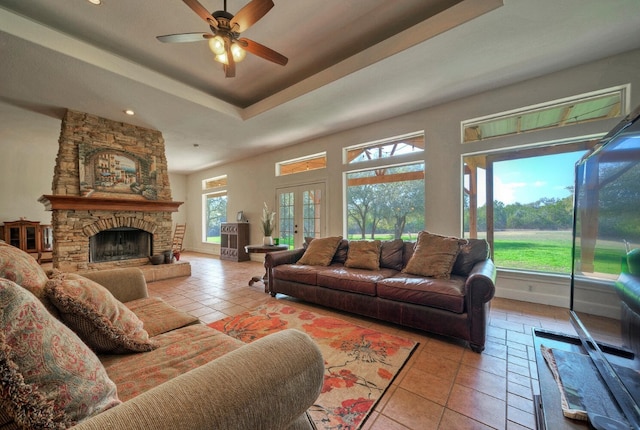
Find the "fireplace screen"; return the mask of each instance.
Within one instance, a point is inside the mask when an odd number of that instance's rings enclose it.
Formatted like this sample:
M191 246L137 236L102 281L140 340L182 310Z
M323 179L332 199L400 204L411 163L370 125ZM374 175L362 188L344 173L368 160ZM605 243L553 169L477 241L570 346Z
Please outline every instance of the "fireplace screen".
M90 238L90 262L101 262L141 258L146 258L151 255L153 235L143 230L132 228L122 227L102 231Z

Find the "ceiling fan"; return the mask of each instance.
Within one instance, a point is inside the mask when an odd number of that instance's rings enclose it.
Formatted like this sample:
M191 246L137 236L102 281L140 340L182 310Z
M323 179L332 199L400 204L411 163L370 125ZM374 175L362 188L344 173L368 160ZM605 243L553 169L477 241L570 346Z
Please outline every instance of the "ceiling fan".
M235 16L227 11L226 0L224 0L224 10L210 13L196 0L183 0L193 11L209 24L212 33L186 33L157 36L158 41L169 43L195 42L208 40L210 48L215 55L215 60L222 63L227 78L235 76L235 64L243 60L246 55L246 51L272 62L284 66L289 61L286 57L275 51L248 38L240 37L240 33L246 30L263 17L274 5L273 0L253 0L239 10Z

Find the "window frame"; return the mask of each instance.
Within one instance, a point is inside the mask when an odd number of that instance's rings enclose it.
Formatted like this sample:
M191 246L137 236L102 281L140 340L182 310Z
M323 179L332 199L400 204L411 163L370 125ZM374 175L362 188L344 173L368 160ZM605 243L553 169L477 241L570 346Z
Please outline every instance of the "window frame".
M220 241L207 241L209 228L208 221L208 199L214 197L227 197L227 205L228 203L228 192L227 188L228 184L228 177L226 174L202 180L202 237L201 239L203 243L212 244L220 244ZM225 207L225 221L221 221L225 223L228 219L228 207Z
M469 157L484 157L485 182L486 238L490 245L491 257L500 269L521 272L535 272L535 270L501 266L499 261L495 261L495 238L494 185L493 164L498 162L530 158L538 156L555 155L583 150L587 151L596 146L604 134L577 137L560 141L548 142L526 147L514 147L496 150L461 154L462 186L461 216L464 221L465 212L464 197L469 194L469 232L465 232L465 222L462 222L461 237L478 238L478 228L477 224L478 216L477 197L477 185L475 199L465 187L465 176L469 174L465 160ZM470 175L469 183L474 182ZM475 215L475 224L471 219ZM472 207L474 199L476 208Z

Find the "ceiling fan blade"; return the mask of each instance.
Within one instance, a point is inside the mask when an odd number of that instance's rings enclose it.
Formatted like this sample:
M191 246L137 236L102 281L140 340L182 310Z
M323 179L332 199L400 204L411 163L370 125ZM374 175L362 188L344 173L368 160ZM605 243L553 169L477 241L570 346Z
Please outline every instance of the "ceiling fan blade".
M274 4L272 0L253 0L238 11L230 21L230 25L233 30L239 33L245 31L264 16L270 9L274 7ZM233 27L237 25L237 28Z
M214 36L207 33L182 33L180 34L174 34L158 36L156 37L160 42L169 43L181 43L203 41L208 39Z
M235 77L235 73L236 65L231 50L231 44L229 39L225 39L225 48L226 52L227 62L224 67L225 75L226 78Z
M216 19L211 15L209 11L196 0L182 0L186 4L204 20L210 25L216 29L218 29L218 23Z
M238 41L245 50L253 54L262 58L283 66L287 64L288 58L277 52L261 44L250 39L244 38L240 38Z

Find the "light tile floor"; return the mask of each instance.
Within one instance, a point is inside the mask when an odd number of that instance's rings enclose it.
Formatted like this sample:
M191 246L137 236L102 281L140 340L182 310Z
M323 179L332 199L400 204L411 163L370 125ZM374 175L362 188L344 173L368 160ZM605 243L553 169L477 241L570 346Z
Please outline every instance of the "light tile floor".
M265 273L260 262L245 262L239 263L220 260L214 256L185 252L181 258L192 263L192 276L149 283L149 292L198 317L205 323L211 322L275 300L288 300L296 306L303 306L320 313L332 315L383 331L417 340L420 344L364 425L365 430L436 429L535 429L532 398L534 393L538 393L537 374L531 330L535 327L564 332L573 332L568 320L568 309L497 298L493 298L488 339L485 351L481 354L474 353L463 343L455 340L368 319L309 304L281 295L274 298L264 292L263 283L248 285L250 277Z

